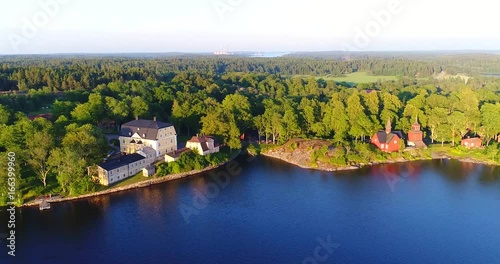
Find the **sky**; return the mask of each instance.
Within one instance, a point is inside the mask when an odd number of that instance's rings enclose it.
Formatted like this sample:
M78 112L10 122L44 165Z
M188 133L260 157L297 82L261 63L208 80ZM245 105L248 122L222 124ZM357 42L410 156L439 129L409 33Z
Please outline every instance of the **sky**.
M500 50L499 4L493 1L482 0L468 1L428 0L311 0L307 1L239 0L149 0L134 1L120 0L28 0L14 1L2 0L0 22L0 54L102 53L173 52L212 52L218 50L276 52L348 50L355 51L414 50Z

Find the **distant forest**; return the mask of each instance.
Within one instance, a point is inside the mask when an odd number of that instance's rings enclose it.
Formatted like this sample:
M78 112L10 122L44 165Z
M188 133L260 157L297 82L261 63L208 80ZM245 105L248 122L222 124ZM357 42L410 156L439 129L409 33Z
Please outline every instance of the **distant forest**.
M291 54L278 58L258 58L206 56L200 57L191 56L177 57L123 57L113 56L103 57L67 55L63 57L41 56L8 56L0 57L0 91L39 89L47 87L56 91L64 91L82 89L90 90L100 84L106 84L110 82L135 80L165 82L171 80L174 75L181 72L200 73L210 76L222 75L228 73L235 72L261 74L272 74L284 76L304 75L321 77L330 76L341 76L355 72L366 72L372 75L388 75L412 78L416 77L423 78L437 74L443 71L453 75L460 73L472 76L478 76L484 73L500 73L500 55L488 54L453 54L445 55L376 53L372 55L361 53L350 54L334 53L306 53L304 54Z

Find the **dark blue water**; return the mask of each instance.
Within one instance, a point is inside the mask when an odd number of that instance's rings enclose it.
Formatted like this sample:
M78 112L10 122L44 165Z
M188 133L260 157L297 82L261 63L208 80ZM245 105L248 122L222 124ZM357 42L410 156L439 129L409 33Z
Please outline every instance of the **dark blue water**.
M500 169L446 160L375 166L356 171L336 173L303 170L276 160L261 157L249 162L243 156L238 161L240 167L231 167L230 172L235 172L222 187L216 187L213 177L207 174L109 196L54 205L51 211L40 212L35 208L20 210L17 219L17 263L345 263L500 263ZM1 249L1 263L14 263L11 258L6 258L6 249ZM218 173L228 173L225 168Z

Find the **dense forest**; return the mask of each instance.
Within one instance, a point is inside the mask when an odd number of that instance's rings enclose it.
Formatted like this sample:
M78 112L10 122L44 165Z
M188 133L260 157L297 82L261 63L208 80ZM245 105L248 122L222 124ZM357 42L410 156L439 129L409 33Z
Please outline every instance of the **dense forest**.
M467 54L435 56L427 54L399 56L388 54L378 54L370 56L363 53L357 54L334 54L330 56L326 55L319 60L317 53L309 54L292 54L279 58L255 58L206 56L202 57L154 57L150 58L136 57L99 57L71 56L61 57L39 56L10 56L0 57L0 91L26 91L30 89L41 89L45 87L53 91L63 91L83 89L91 90L100 84L106 84L110 82L121 82L134 80L166 82L170 81L174 74L182 72L198 73L212 77L234 72L261 74L273 74L281 76L307 75L320 77L325 76L340 76L354 72L366 72L373 75L388 75L412 77L429 77L444 71L450 74L461 73L472 76L477 76L483 73L500 73L500 56L496 55L476 54Z
M179 135L186 136L201 133L213 135L230 148L237 149L243 147L240 139L242 134L273 144L282 144L293 138L318 138L328 140L348 152L368 145L367 141L371 135L384 127L389 118L396 129L408 131L412 122L418 117L429 143L456 145L462 137L479 135L487 146L485 150L492 159L500 161L499 147L497 141L500 130L500 78L475 76L465 83L460 77L442 80L416 78L415 75L428 76L447 69L447 65L420 58L356 57L350 60L343 60L288 57L271 59L202 57L198 58L80 58L6 57L0 59L0 84L3 90L15 90L0 94L0 161L5 164L8 152L16 152L17 177L22 187L18 189L20 201L43 193L52 192L74 195L94 190L97 186L86 175L86 167L100 162L109 149L104 132L116 132L117 128L104 125L113 120L117 126L137 116L144 118L157 118L174 124ZM393 74L401 77L396 81L362 83L352 86L321 78L326 74L342 75L355 71L365 71L375 74ZM30 120L27 114L51 112L51 121L42 118ZM0 171L1 186L6 186L6 171ZM470 58L470 67L476 67L476 59ZM5 201L5 189L0 189L1 197ZM498 59L488 57L488 64ZM461 58L448 58L451 62ZM491 68L500 67L500 62Z

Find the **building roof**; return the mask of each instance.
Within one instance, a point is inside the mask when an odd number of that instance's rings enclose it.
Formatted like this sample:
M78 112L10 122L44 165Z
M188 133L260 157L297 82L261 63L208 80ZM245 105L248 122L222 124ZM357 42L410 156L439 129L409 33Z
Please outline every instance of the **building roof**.
M218 146L217 142L213 137L209 136L203 136L197 137L199 136L194 136L187 142L194 143L200 143L203 152L209 150L208 143L209 140L214 141L214 147L216 147Z
M120 158L109 160L98 165L100 167L107 171L113 170L141 160L145 159L145 157L139 154L135 153L134 154L126 155L120 157Z
M142 138L150 140L158 140L158 130L164 128L173 126L171 124L153 120L149 120L137 119L138 120L133 120L129 122L122 125L120 132L120 136L130 137L136 133Z
M166 155L173 158L177 158L184 153L188 151L191 151L191 149L184 147L184 148L176 150L176 151L168 153Z
M189 140L188 141L188 142L201 143L206 142L210 140L214 140L213 137L209 136L194 136Z
M149 170L147 171L152 170L156 169L157 168L153 165L149 165L144 168L144 169Z
M377 132L376 136L377 135L379 142L384 143L388 143L392 141L395 136L398 136L401 140L402 136L402 133L399 131L394 131L390 133L385 133L387 132L383 130L378 132Z

